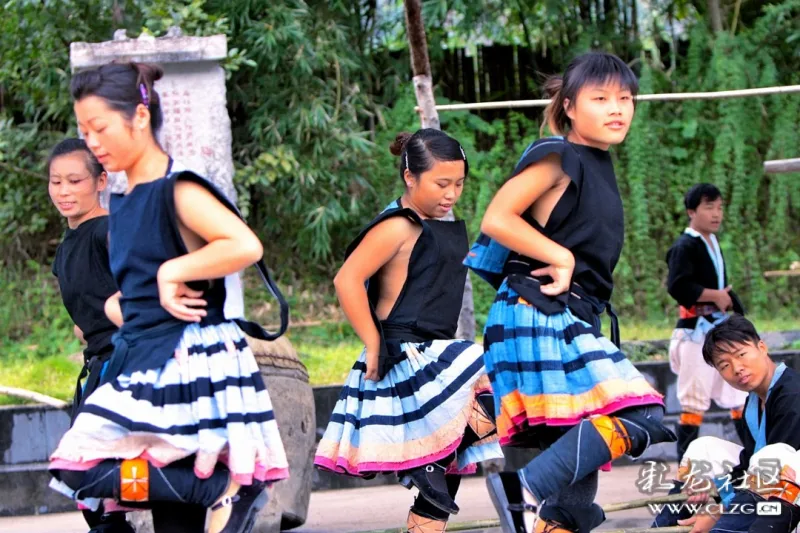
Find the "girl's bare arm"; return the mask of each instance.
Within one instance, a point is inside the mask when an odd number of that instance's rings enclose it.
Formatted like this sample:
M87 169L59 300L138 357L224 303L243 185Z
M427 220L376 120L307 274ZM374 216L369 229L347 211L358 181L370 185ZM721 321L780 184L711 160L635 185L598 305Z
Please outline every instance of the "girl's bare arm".
M413 224L405 218L394 217L380 223L370 230L358 246L348 258L335 277L334 284L342 310L365 346L367 354L368 370L376 370L380 344L379 332L372 319L365 283L397 254L403 244L413 233Z
M482 221L481 231L504 246L523 255L551 265L567 265L574 261L570 251L548 238L534 228L522 218L523 213L529 210L538 199L557 184L564 174L560 164L559 155L551 154L527 168L504 184L488 206Z
M120 305L121 292L119 291L108 298L104 307L105 312L110 321L119 328L123 323L123 318Z
M196 183L188 181L179 181L175 186L175 202L178 219L181 225L197 236L206 244L189 253L166 262L159 268L159 278L173 282L185 282L216 279L238 272L262 258L263 247L255 234L238 216L225 206L204 187Z

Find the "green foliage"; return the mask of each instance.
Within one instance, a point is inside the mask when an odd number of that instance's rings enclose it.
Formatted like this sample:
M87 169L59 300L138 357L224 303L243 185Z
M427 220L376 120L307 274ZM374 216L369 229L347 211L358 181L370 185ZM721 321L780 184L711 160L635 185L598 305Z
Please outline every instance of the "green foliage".
M304 293L310 287L322 287L324 305L335 305L329 285L344 248L362 225L402 190L388 145L398 132L418 129L404 35L402 2L286 0L100 0L96 2L13 0L6 2L0 24L0 173L0 260L19 266L30 260L47 265L63 226L48 198L42 169L48 148L66 134L75 134L68 90L68 43L107 40L116 28L161 35L177 23L189 35L227 34L230 52L227 61L229 111L232 117L235 182L243 210L266 244L269 261L285 283ZM764 159L797 157L800 152L800 97L786 96L708 101L640 103L629 139L613 151L626 210L626 246L616 273L615 303L624 314L646 316L671 315L675 306L664 290L666 250L686 224L681 196L692 183L712 180L724 190L727 212L721 237L731 280L751 309L769 311L791 307L799 292L791 278L764 280L762 270L784 268L800 255L800 175L764 175L760 167ZM736 34L708 32L703 5L656 2L640 18L631 17L638 3L534 2L423 1L434 79L445 68L442 48L498 43L528 46L562 68L574 54L589 48L611 50L634 60L644 92L698 91L799 83L800 0L784 0L757 11L744 5ZM465 219L474 238L484 209L527 145L538 136L538 117L513 111L490 122L471 112L441 113L443 128L462 142L471 161L471 174L455 215ZM475 280L476 310L479 320L494 296L485 283Z
M61 230L53 220L44 172L41 168L50 144L44 139L53 140L57 138L54 134L40 130L35 123L25 123L17 125L0 114L0 171L4 177L0 181L0 262L3 256L10 258L41 260L47 256L47 252L52 250L47 242L56 237Z
M3 348L1 357L43 357L80 351L79 343L73 334L73 322L63 306L55 278L48 270L41 268L36 262L30 261L26 264L18 266L0 263L0 325L0 344Z
M261 230L266 242L276 244L269 252L275 261L304 261L304 269L313 270L307 264L329 260L342 247L347 236L371 209L375 168L372 157L375 148L366 124L376 116L375 103L364 87L369 66L364 55L357 49L365 42L353 43L362 27L352 25L352 16L345 5L296 1L283 2L235 0L208 4L214 9L224 12L231 22L230 44L245 49L254 66L236 72L230 80L229 100L234 119L235 156L238 164L236 182L251 222Z
M10 258L43 260L51 249L45 243L60 232L57 220L48 209L50 204L43 178L43 164L47 151L54 141L62 136L72 112L67 86L69 82L69 42L83 40L94 32L105 37L111 35L112 1L84 2L63 1L53 2L12 0L5 3L0 21L0 48L2 55L0 66L0 169L4 178L0 181L0 258Z
M79 373L82 365L78 358L61 355L39 357L26 354L0 356L0 383L6 386L24 389L42 393L66 401L72 401L74 393L76 377ZM9 405L25 403L16 397L0 395L0 405Z
M229 32L230 28L228 19L216 13L211 13L206 10L206 0L183 0L179 1L158 1L141 5L141 11L144 19L142 32L154 35L163 35L172 26L180 27L184 34L189 35L206 36Z
M654 225L651 216L659 207L659 191L663 185L658 168L651 163L652 146L658 142L651 118L653 103L644 102L637 106L635 119L625 146L626 165L619 174L627 179L620 180L620 188L625 209L626 229L627 238L620 267L624 273L623 278L633 279L639 282L632 285L632 291L618 291L618 297L624 298L623 305L634 306L638 302L647 302L650 306L643 311L653 311L652 307L656 302L646 297L658 292L659 280L657 276L657 263L651 259L659 252L649 234ZM653 89L653 72L646 66L641 73L640 86L642 93L651 93Z

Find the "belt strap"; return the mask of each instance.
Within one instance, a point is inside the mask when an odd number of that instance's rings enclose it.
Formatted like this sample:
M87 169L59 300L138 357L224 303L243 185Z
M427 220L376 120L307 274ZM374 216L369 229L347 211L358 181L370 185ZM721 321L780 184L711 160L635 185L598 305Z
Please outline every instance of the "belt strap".
M610 302L601 300L587 294L580 285L573 283L569 293L570 305L577 308L583 308L588 312L587 306L591 306L591 310L595 315L599 315L605 311L609 315L611 328L610 335L610 339L615 346L619 349L621 348L621 337L618 316ZM591 323L590 317L585 317L578 313L579 318ZM576 304L575 301L585 303L585 305Z
M85 400L99 385L104 365L110 358L110 354L102 356L93 356L86 360L76 381L76 385L70 417L73 423L77 415ZM86 378L86 383L82 387L82 381Z

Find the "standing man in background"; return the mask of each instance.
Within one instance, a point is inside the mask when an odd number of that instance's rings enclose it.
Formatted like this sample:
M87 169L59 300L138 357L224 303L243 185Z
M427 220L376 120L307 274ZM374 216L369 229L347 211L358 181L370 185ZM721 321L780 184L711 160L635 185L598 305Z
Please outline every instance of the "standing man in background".
M697 438L704 414L709 409L712 398L721 408L729 409L740 439L744 430L742 414L746 393L735 389L725 382L714 368L704 363L702 349L706 334L716 325L728 318L728 310L744 315L744 309L728 282L724 259L716 235L723 219L723 200L720 190L710 183L695 184L686 194L684 201L690 223L668 252L668 293L679 303L679 318L672 336L669 349L670 367L678 376L677 393L681 408L681 416L677 431L678 462L682 458L690 443Z

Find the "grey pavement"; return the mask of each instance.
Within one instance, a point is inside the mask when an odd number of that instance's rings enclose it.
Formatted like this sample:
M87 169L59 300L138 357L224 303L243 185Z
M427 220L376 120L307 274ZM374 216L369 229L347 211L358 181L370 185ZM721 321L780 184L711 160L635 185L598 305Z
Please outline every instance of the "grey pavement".
M397 485L332 491L312 492L309 516L305 525L294 532L299 533L339 533L371 531L402 527L416 491L409 491ZM86 533L87 529L79 512L23 517L0 517L0 533ZM484 477L470 477L463 481L457 499L461 511L451 522L467 522L496 519L496 514L486 491ZM642 498L635 485L640 466L614 466L612 472L600 472L600 488L597 500L600 505L634 499ZM627 527L645 527L650 524L651 516L645 509L609 514L608 519L597 531L610 530ZM483 533L500 533L500 529L490 529Z

